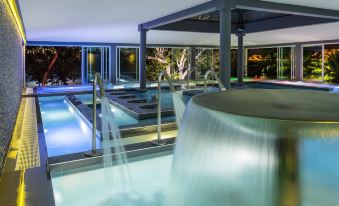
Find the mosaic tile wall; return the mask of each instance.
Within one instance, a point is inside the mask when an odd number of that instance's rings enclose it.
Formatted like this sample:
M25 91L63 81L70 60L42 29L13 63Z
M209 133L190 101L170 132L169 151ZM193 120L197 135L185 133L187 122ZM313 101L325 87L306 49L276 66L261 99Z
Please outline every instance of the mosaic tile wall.
M6 156L17 114L21 98L22 78L22 39L9 7L5 0L0 0L0 176L3 169L4 160Z

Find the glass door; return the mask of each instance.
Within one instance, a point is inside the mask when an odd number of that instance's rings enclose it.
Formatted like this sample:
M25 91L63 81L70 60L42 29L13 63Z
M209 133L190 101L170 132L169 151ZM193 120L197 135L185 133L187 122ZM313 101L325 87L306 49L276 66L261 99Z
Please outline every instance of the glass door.
M277 79L284 80L289 80L293 79L294 63L294 53L293 54L292 50L294 51L294 48L290 47L278 47L277 50Z
M118 81L123 82L133 82L138 81L139 77L138 66L139 68L139 63L138 59L139 53L139 48L118 47L117 53L118 57L117 56L118 64L118 72L117 77L118 75Z
M99 73L102 80L105 82L109 81L109 48L107 47L83 47L83 53L84 51L83 58L83 64L84 81L87 83L93 82L94 75L95 73Z

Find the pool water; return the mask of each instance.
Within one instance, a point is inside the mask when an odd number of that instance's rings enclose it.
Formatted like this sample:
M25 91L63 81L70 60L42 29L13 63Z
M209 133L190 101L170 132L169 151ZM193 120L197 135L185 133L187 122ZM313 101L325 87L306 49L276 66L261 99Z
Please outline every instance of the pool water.
M92 142L91 140L92 134L91 130L85 122L78 116L70 105L64 100L64 96L55 96L51 97L39 97L39 101L42 120L44 128L44 133L46 141L48 154L49 157L56 156L73 153L86 151L91 149ZM99 142L101 141L97 141L97 148L100 148Z
M173 101L171 92L167 89L162 89L161 94L161 108L164 109L173 109ZM133 92L137 98L146 99L147 99L147 102L151 102L154 101L155 97L158 96L158 90L152 89L153 90L148 90L148 91L143 93L141 92ZM187 104L191 97L190 96L182 95L183 102L186 104Z
M138 124L138 120L129 115L125 112L113 105L111 105L111 110L116 118L117 123L119 126L126 125ZM92 100L93 95L91 94L87 94L83 95L76 95L76 97L82 101L85 104L92 108L93 107ZM98 99L97 110L98 113L101 113L101 110L100 99Z
M70 174L68 174L61 176L54 176L52 170L52 182L56 206L74 206L93 205L108 206L113 204L107 202L108 195L106 191L107 187L107 183L105 177L105 170L102 168L90 170L78 169ZM170 175L173 156L168 154L150 157L138 157L138 160L128 163L129 168L133 182L134 189L132 198L136 203L131 205L145 206L161 205L164 200L165 193L170 180ZM114 179L113 191L113 195L116 194L116 201L120 201L121 196L120 192L127 186L120 183L120 178ZM112 171L114 175L119 176L121 170L119 166L113 166ZM131 204L126 204L126 200L121 200L118 205L129 205Z

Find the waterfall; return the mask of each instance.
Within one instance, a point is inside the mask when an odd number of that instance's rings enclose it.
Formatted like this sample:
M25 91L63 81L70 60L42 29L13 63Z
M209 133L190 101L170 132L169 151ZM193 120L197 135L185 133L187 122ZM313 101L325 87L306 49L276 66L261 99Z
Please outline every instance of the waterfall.
M165 202L165 206L252 206L256 205L267 206L336 205L339 198L339 167L337 163L339 159L339 119L334 111L338 111L337 103L339 99L337 95L324 92L314 92L278 90L235 90L225 92L196 96L189 102L184 113L176 142L170 183Z
M128 162L124 146L122 144L120 132L109 102L106 97L102 97L101 101L102 121L102 137L103 159L104 170L105 176L106 190L109 201L114 201L112 197L116 195L117 192L116 187L122 188L122 191L117 191L121 194L128 194L134 190L133 182L131 176L128 166ZM113 162L115 161L120 170L119 174L113 173ZM112 157L115 153L114 158Z
M183 94L182 91L176 91L172 93L173 103L175 113L176 117L176 122L179 129L179 127L180 123L182 119L183 114L186 106L185 105L182 98Z
M257 121L256 123L260 132L248 130L240 124L235 123L237 119L228 119L225 114L207 109L197 105L194 101L190 101L186 109L179 132L176 144L170 184L166 199L166 206L186 206L190 205L199 206L213 205L214 206L251 206L255 205L266 206L272 206L273 198L273 185L275 174L275 158L273 138L270 133L266 133L266 128L272 127L272 125ZM233 125L228 123L234 121Z
M128 166L128 161L125 149L122 142L120 132L109 102L106 97L102 97L101 101L102 121L102 140L103 156L104 174L105 188L107 199L99 205L101 206L159 206L163 205L163 199L162 190L149 196L145 196L141 195L142 191L138 190L134 187L132 175L133 173ZM112 167L119 167L119 172L115 169Z

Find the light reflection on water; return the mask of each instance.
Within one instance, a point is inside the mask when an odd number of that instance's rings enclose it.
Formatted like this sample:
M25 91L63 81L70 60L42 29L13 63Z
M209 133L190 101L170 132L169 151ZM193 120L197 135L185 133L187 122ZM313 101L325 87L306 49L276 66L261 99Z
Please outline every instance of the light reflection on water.
M42 118L43 124L45 131L45 137L47 145L48 155L51 156L55 156L74 153L87 151L91 149L91 130L81 118L76 115L74 111L64 100L64 96L56 96L52 97L39 97L40 104L40 108L42 112ZM97 141L97 148L99 148L99 142L101 141Z

